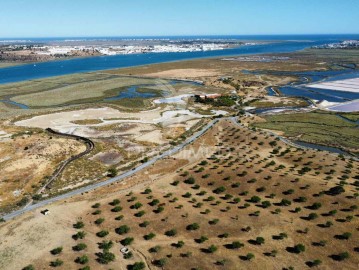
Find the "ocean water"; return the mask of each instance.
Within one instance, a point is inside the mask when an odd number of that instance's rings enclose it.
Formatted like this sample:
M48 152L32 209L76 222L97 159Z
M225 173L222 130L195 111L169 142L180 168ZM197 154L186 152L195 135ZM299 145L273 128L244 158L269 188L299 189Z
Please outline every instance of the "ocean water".
M174 39L184 39L188 38L197 39L211 38L216 39L229 39L261 41L265 40L276 41L271 43L247 46L241 46L237 48L222 50L199 52L171 53L159 53L137 54L109 56L100 56L48 62L29 64L4 68L0 68L0 84L30 80L63 75L127 67L166 62L202 58L253 54L291 52L301 50L313 46L349 39L359 39L359 35L323 35L315 36L309 35L301 36L221 36L175 37L168 37ZM34 39L22 38L18 40L26 40L34 42L45 42L59 40L79 40L84 38L66 38ZM122 39L167 38L165 37L126 37ZM87 38L84 40L107 39L111 39L104 37L97 38ZM120 39L122 38L110 38L113 39Z

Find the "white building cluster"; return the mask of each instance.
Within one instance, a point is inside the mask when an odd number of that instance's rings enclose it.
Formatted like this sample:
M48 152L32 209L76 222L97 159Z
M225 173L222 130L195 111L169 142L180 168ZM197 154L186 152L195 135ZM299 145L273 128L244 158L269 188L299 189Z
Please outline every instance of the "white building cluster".
M318 48L333 49L359 49L359 40L348 40L338 43L332 43L319 46L315 46L314 48Z
M180 44L149 45L128 45L106 46L51 46L49 45L45 46L33 47L34 52L38 54L49 55L64 54L72 54L78 51L93 51L103 55L135 54L142 53L153 53L176 52L197 52L204 51L221 50L225 49L230 48L230 44L226 43L204 43L206 44L200 43L184 44L178 43Z
M94 47L82 46L36 46L31 49L37 54L44 55L65 55L69 54L69 55L73 53L87 50L94 51Z

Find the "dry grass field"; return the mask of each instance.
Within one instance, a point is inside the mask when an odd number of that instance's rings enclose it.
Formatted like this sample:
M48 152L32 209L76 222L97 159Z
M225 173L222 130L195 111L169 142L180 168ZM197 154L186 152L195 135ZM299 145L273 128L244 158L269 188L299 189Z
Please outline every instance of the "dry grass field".
M20 269L31 263L35 269L51 269L58 263L58 269L133 269L307 269L318 264L320 269L358 269L358 213L357 204L358 166L356 162L325 152L300 150L286 145L263 132L240 127L227 120L222 120L203 137L174 156L158 162L150 168L120 183L49 206L50 215L42 217L38 210L1 225L1 269ZM124 244L132 253L125 256L119 251ZM36 253L23 252L31 247L36 247Z
M16 204L19 206L24 205L29 194L34 194L52 173L58 164L71 156L84 151L85 146L79 142L62 138L53 137L42 130L34 129L26 129L14 127L8 128L1 130L0 137L0 169L1 173L0 178L0 212L7 210Z
M115 168L120 172L128 170L145 158L157 155L161 151L170 147L171 142L183 140L184 136L201 127L213 113L202 116L201 114L192 112L188 110L176 110L174 106L168 105L151 111L131 112L126 112L113 108L107 107L77 110L67 110L59 112L40 115L14 122L17 130L35 129L40 132L49 127L67 134L76 134L93 140L95 144L94 150L84 157L74 161L65 168L61 175L51 183L51 189L43 190L43 196L53 196L81 186L90 184L107 178L109 170ZM52 173L50 169L48 175L52 174L60 163L65 160L66 156L58 154L57 163L52 163ZM18 170L16 176L7 180L9 183L14 178L23 178L24 183L30 182L27 176L23 171ZM15 153L3 152L4 157L11 158ZM33 196L34 189L24 194L29 197ZM26 137L23 143L30 143L30 138ZM37 148L45 147L39 141ZM64 143L68 141L71 146L71 140L63 139Z
M18 63L6 62L0 62L0 68L2 68L14 66L21 64L22 63Z

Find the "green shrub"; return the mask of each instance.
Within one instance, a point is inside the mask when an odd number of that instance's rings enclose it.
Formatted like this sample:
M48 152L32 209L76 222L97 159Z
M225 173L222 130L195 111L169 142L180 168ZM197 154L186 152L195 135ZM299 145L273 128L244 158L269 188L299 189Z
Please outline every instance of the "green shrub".
M136 213L135 214L136 217L143 217L141 216L145 215L146 212L142 210L143 211L140 211Z
M115 206L119 204L120 204L120 200L118 199L114 199L113 201L109 203L111 206Z
M318 259L314 260L313 261L309 263L310 267L315 267L320 265L321 263L322 265L322 261Z
M167 262L166 258L160 258L162 259L155 260L153 264L158 267L164 267Z
M95 219L95 224L98 225L102 224L105 220L104 218L100 218L96 220Z
M110 177L115 177L116 176L118 172L116 168L110 168L108 171L107 176Z
M344 253L340 253L335 256L335 258L339 261L341 261L349 258L350 256L348 252L342 252Z
M211 225L216 225L219 221L219 219L212 219L214 220L210 220L209 223Z
M186 229L191 231L192 230L198 230L200 226L199 225L198 223L195 223L187 225Z
M164 207L163 206L159 206L154 212L158 214L159 213L163 212L164 211Z
M230 248L233 249L238 249L244 246L244 244L238 241L234 241L230 244Z
M112 248L114 243L111 241L101 241L103 242L99 243L99 248L104 250L108 250Z
M295 248L293 248L295 253L300 253L305 251L305 246L302 244L298 244L293 247Z
M177 234L177 230L176 229L172 229L165 232L166 237L167 236L172 237L176 235Z
M76 222L78 223L73 224L73 228L78 229L80 229L84 227L84 223L81 221Z
M256 244L261 245L265 243L265 239L262 237L257 237L255 240Z
M74 240L83 239L85 238L86 234L84 231L80 231L78 232L74 235L72 236Z
M122 235L127 233L131 230L130 229L127 225L123 225L115 229L115 232L118 234Z
M130 270L142 270L146 268L145 264L142 262L135 262L134 264L130 265L127 266L127 269Z
M116 213L122 211L123 208L120 206L116 206L112 209L111 210L111 211Z
M263 201L261 204L263 208L267 208L271 206L271 203L268 201Z
M261 200L261 198L257 196L253 196L250 198L250 202L255 203L259 203Z
M310 213L307 218L309 220L313 220L319 217L318 216L316 213Z
M126 237L128 238L125 238L119 242L123 245L126 246L127 246L131 244L134 240L134 238L130 237Z
M50 266L54 267L58 267L62 265L63 265L63 261L59 259L55 259L57 260L50 262Z
M138 225L141 227L147 227L150 223L147 221L145 221L141 223Z
M184 181L184 183L188 184L192 184L190 185L195 184L195 179L192 177L190 177Z
M138 202L135 203L135 204L131 206L131 209L138 209L142 207L143 206L142 203Z
M102 252L100 252L96 254L97 256L97 261L102 264L107 264L115 260L115 255L113 253L106 251Z
M123 255L124 259L131 259L133 257L133 253L131 252L129 252Z
M219 187L212 191L216 194L219 194L225 192L226 190L226 188L222 186L220 187Z
M146 235L144 235L144 239L146 240L150 240L154 238L156 235L157 234L155 234L151 232L152 233L150 233Z
M202 243L208 240L209 239L205 236L202 236L194 241L198 242L196 243Z
M181 248L185 245L184 241L179 241L173 245L177 248Z
M24 270L35 270L35 267L32 265L28 265L23 268L21 269Z
M213 245L212 245L207 248L207 252L212 253L216 252L218 250L217 246Z
M153 193L151 192L153 191L149 188L146 188L148 189L144 189L146 190L142 193L147 194Z
M154 206L160 203L161 202L157 199L153 199L149 204L150 206Z
M62 253L63 249L63 247L58 247L53 249L49 252L53 255L57 255L61 253Z
M255 255L252 253L248 253L246 256L246 260L250 261L255 258Z
M158 246L151 247L149 250L150 253L158 253L161 249L161 247L157 245Z
M80 264L84 264L88 263L89 260L87 256L86 255L82 255L84 256L78 257L75 259L75 262Z
M96 233L97 236L102 238L108 235L110 233L106 230L102 230L102 231Z
M189 198L193 195L189 192L186 192L183 196L185 198Z
M100 203L94 203L96 204L92 205L93 206L91 207L96 209L100 207L101 206Z
M74 246L73 247L72 249L75 251L81 251L87 248L87 245L83 243L80 243Z

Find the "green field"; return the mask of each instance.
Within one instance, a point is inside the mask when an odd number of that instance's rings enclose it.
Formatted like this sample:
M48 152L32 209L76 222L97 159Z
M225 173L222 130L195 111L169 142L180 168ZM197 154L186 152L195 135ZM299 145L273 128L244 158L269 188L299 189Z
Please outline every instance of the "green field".
M112 96L123 90L122 88L131 85L148 83L152 81L148 79L126 78L115 78L113 79L100 80L78 83L73 84L66 86L60 87L50 90L18 96L11 99L17 102L28 105L30 107L46 107L55 106L92 101L100 101L107 97Z
M359 121L359 113L353 113L347 114L343 113L342 115L341 113L341 116L352 121Z
M311 113L302 113L266 116L264 118L267 122L252 124L256 127L266 129L282 131L284 132L285 136L294 137L299 140L312 143L355 149L359 149L359 132L357 124L348 122L334 114L322 112L313 112Z
M359 64L359 50L353 49L307 49L300 52L294 53L293 56L302 58L301 59L301 60L312 59L321 60L325 61L329 63L336 63L334 64L342 63L340 64L352 63Z
M82 74L77 74L29 81L2 85L0 85L0 99L9 97L14 101L28 106L31 108L53 107L74 104L81 104L93 102L101 102L108 97L115 96L122 91L125 91L128 86L143 84L159 84L158 87L152 87L155 89L145 88L139 89L141 93L147 91L156 94L157 97L162 95L161 89L172 90L167 81L162 80L159 83L156 79L146 78L128 77L102 73L84 73Z
M305 101L301 99L293 98L289 98L285 99L281 102L273 102L260 100L256 100L250 103L249 106L253 106L257 108L264 108L283 107L290 107L294 106L303 107L308 105L309 104Z
M22 95L44 91L52 90L57 88L62 87L73 84L108 79L113 77L106 74L94 73L79 73L81 74L76 74L57 77L46 78L44 79L32 80L21 82L0 85L0 96L15 95Z

